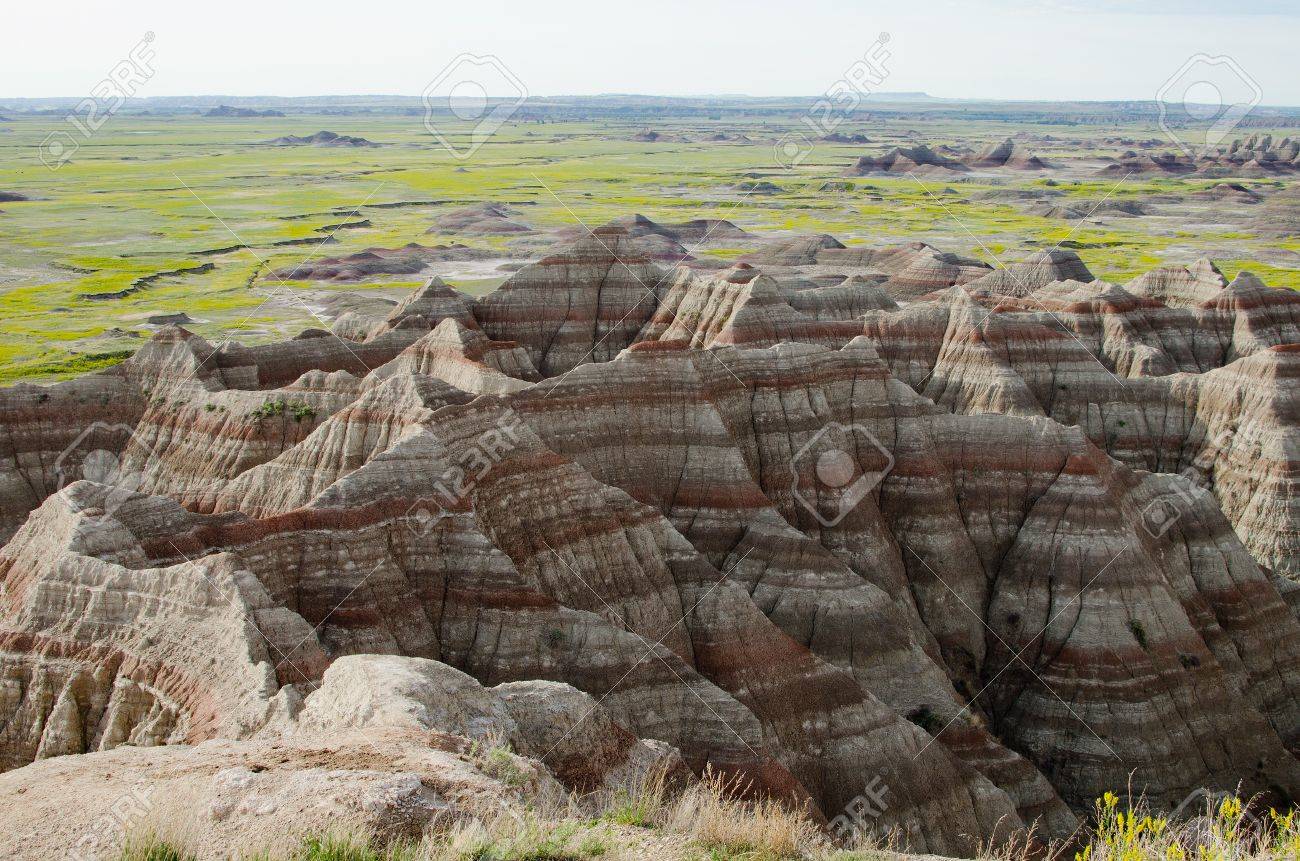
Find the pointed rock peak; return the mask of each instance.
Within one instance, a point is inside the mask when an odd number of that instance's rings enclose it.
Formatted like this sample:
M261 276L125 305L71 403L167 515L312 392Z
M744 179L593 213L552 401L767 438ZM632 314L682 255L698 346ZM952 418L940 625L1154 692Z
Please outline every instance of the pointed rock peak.
M457 317L469 325L476 325L471 312L476 300L447 285L442 279L435 276L422 287L412 292L396 307L389 314L379 330L419 327L429 325L448 317Z
M432 300L440 300L452 299L467 300L466 296L453 288L436 275L428 280L424 286L413 291L389 314L389 319L398 319L431 307Z
M284 387L284 391L341 392L345 393L357 391L361 382L357 377L345 370L330 372L314 369L304 373L289 385Z
M198 346L211 347L209 343L201 337L177 324L167 324L157 330L150 339L151 342L160 343L176 343L193 341L192 346Z
M437 295L445 295L450 292L455 292L440 276L434 275L429 278L421 290L422 293Z
M1075 251L1064 249L1056 248L1029 256L1024 262L1033 264L1072 265L1083 266L1082 260Z
M959 284L940 291L935 291L937 296L954 308L968 308L972 309L981 307L969 290Z
M489 343L488 337L480 330L474 330L467 327L458 320L450 317L440 322L429 334L420 339L420 341L448 345L458 345L467 351L471 348L483 346Z
M745 284L755 280L761 276L761 271L757 268L748 263L741 262L734 266L719 273L719 277L733 284Z
M658 230L662 229L658 224L642 214L637 213L629 216L621 216L610 220L602 227L620 228L627 230Z
M339 415L355 412L365 412L381 405L396 412L406 409L423 409L435 410L448 405L468 403L474 396L437 377L418 373L399 373L392 376L368 392L363 399Z
M977 163L990 163L1000 165L1005 163L1011 156L1017 146L1011 138L1007 138L999 142L990 143L972 160Z
M1046 294L1050 291L1056 291L1055 296L1065 303L1091 306L1094 310L1107 313L1129 310L1142 305L1150 305L1150 300L1145 297L1140 297L1122 286L1102 280L1084 282L1072 280L1067 280L1042 288L1038 295Z
M784 301L779 283L772 277L760 272L755 276L738 283L748 284L748 291L751 299L759 299Z
M1200 282L1209 283L1216 283L1221 286L1226 287L1228 283L1226 278L1216 264L1208 257L1202 257L1195 261L1188 271Z
M585 233L559 252L546 257L541 262L548 263L576 261L609 264L621 263L630 264L647 262L648 257L624 225L606 224Z
M219 362L211 357L225 352L226 344L219 350L201 337L178 326L168 326L158 332L121 366L124 371L147 385L167 379L177 383L193 382L207 384L208 380L219 380Z
M434 326L433 330L422 339L430 339L434 341L466 343L479 343L486 340L487 336L479 330L470 328L453 317L447 317L447 319Z
M394 363L403 370L419 370L427 373L426 358L437 355L458 354L473 360L480 360L491 345L491 341L481 330L468 328L457 319L449 317L443 320L435 327L403 350Z
M880 363L880 358L874 342L865 335L857 335L842 348L841 353L852 358L856 363Z
M1158 300L1172 307L1193 307L1209 302L1214 302L1220 297L1227 286L1227 280L1210 258L1202 257L1190 267L1178 266L1165 266L1154 269L1130 281L1126 289L1133 295Z
M829 234L820 234L814 237L814 242L816 247L826 249L842 249L847 247L833 236Z
M1228 289L1235 292L1254 291L1262 291L1271 289L1254 274L1246 270L1242 270L1232 281L1228 286Z

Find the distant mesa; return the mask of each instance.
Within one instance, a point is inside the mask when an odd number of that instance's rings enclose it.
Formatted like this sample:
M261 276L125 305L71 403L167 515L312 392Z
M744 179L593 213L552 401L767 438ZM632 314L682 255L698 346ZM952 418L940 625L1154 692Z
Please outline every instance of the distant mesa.
M697 260L685 246L709 245L721 243L729 245L755 239L753 235L727 220L703 218L676 223L658 223L641 214L615 218L596 229L596 233L612 232L631 241L638 253L658 262L687 265L693 268L714 268L717 262L711 258ZM590 235L585 228L561 230L558 235L562 239L578 241Z
M991 144L976 155L966 160L967 166L978 169L1003 168L1022 170L1044 170L1050 166L1031 152L1022 144L1008 137L1000 143Z
M1168 152L1151 155L1139 154L1131 150L1122 153L1116 161L1103 167L1096 175L1103 176L1125 176L1131 174L1185 174L1195 172L1197 167L1189 158Z
M1195 196L1213 200L1246 204L1254 204L1259 203L1264 199L1261 195L1248 187L1238 183L1221 182L1203 190L1194 193Z
M182 312L159 314L150 316L146 319L146 323L153 325L176 325L193 323L194 321L187 313Z
M404 246L394 249L372 247L353 254L311 261L274 271L270 277L277 279L346 282L358 282L375 276L388 275L413 275L421 273L430 263L487 259L494 257L494 252L454 243L449 245L425 246L413 242Z
M1028 214L1043 217L1064 219L1076 221L1100 215L1124 217L1135 217L1149 214L1147 208L1138 201L1130 200L1104 199L1100 201L1076 200L1068 204L1057 202L1041 202L1029 207L1024 211Z
M124 329L120 327L111 327L96 335L92 336L85 340L94 341L105 341L126 338L141 338L140 332Z
M203 116L208 117L224 117L243 118L266 117L285 117L284 113L275 109L258 110L247 108L240 108L223 105L208 110Z
M646 128L630 137L630 140L637 142L684 142L688 140L685 136L669 134Z
M739 239L752 238L750 234L727 220L702 218L679 223L663 224L656 222L641 214L619 217L611 220L607 225L624 229L631 237L638 238L648 235L660 235L680 242L728 239Z
M735 190L750 194L768 195L782 193L783 189L779 186L767 181L751 181L748 180L737 183L734 187Z
M362 219L360 220L348 221L324 225L314 228L314 232L323 233L332 235L340 230L351 229L363 229L372 227L373 223L368 219Z
M377 147L382 145L360 137L338 134L325 129L307 137L290 135L276 138L268 142L269 145L279 146L357 147Z
M860 144L868 144L873 141L864 134L856 134L848 135L836 132L827 135L821 138L822 142L833 143Z
M1012 188L998 188L976 193L972 197L976 200L998 202L1016 202L1048 200L1062 196L1063 192L1051 189L1037 188L1016 189Z
M924 144L913 147L903 148L897 147L880 156L861 156L844 175L857 176L885 173L907 173L912 172L920 174L949 173L964 172L969 169L960 162L939 154Z
M1129 148L1136 147L1145 149L1163 146L1167 146L1168 141L1160 138L1151 138L1139 140L1133 138L1118 136L1110 136L1101 140L1105 145Z
M513 214L505 205L485 203L451 211L435 219L434 226L426 230L426 234L454 234L481 235L523 233L532 232L532 229L513 220Z

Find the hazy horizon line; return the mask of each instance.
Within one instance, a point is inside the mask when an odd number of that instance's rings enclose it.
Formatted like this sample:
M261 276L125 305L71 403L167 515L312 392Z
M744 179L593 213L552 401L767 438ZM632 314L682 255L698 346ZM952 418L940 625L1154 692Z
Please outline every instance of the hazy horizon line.
M1025 97L936 95L924 90L895 90L868 94L862 101L918 101L987 104L1158 104L1155 98L1085 98L1065 97L1054 99ZM785 99L813 101L824 98L825 94L678 93L629 92L529 94L522 102L578 99L627 98L694 100L699 101L752 100L756 101ZM329 92L304 95L213 93L193 93L128 97L124 102L134 104L165 101L201 100L259 100L304 101L315 99L399 99L420 102L424 97L420 94L396 93L365 93ZM85 99L85 94L75 95L14 96L0 95L0 103L43 102L78 102ZM1259 104L1254 108L1300 109L1300 104ZM509 100L511 96L487 95L488 100Z

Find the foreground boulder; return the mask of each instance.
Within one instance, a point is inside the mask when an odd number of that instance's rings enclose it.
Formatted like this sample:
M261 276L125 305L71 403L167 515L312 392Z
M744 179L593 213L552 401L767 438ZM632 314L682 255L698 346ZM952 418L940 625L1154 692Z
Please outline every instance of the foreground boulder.
M511 774L514 787L485 773L473 763L468 741L451 736L388 728L362 731L334 730L324 736L249 741L213 740L198 744L143 748L127 746L101 753L44 760L0 775L0 848L11 858L117 859L124 838L153 829L195 851L201 861L212 861L270 850L284 855L303 840L342 828L366 829L382 840L417 840L432 823L501 809L523 810L525 794L537 793L550 776L523 762Z

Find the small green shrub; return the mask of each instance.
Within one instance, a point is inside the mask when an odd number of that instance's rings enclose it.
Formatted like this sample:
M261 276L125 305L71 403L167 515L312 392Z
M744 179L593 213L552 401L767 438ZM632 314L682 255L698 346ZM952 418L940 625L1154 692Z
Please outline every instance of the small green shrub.
M284 414L286 403L282 400L264 402L260 407L250 411L247 415L250 419L257 421L267 418L277 417Z
M260 406L247 414L248 418L257 421L268 418L280 417L287 414L296 422L314 419L317 414L314 408L308 404L300 402L287 402L283 400L266 401Z
M311 406L304 403L294 402L289 405L292 416L295 422L299 422L314 419L316 415L316 411Z
M469 760L483 773L512 787L519 787L528 783L528 775L517 763L511 749L510 743L500 736L493 735L486 738L476 740L470 745Z
M194 856L188 852L166 841L151 833L128 838L118 857L118 861L195 861Z
M908 720L927 732L932 732L940 727L942 723L939 717L935 715L928 704L924 704L910 712L907 716Z

